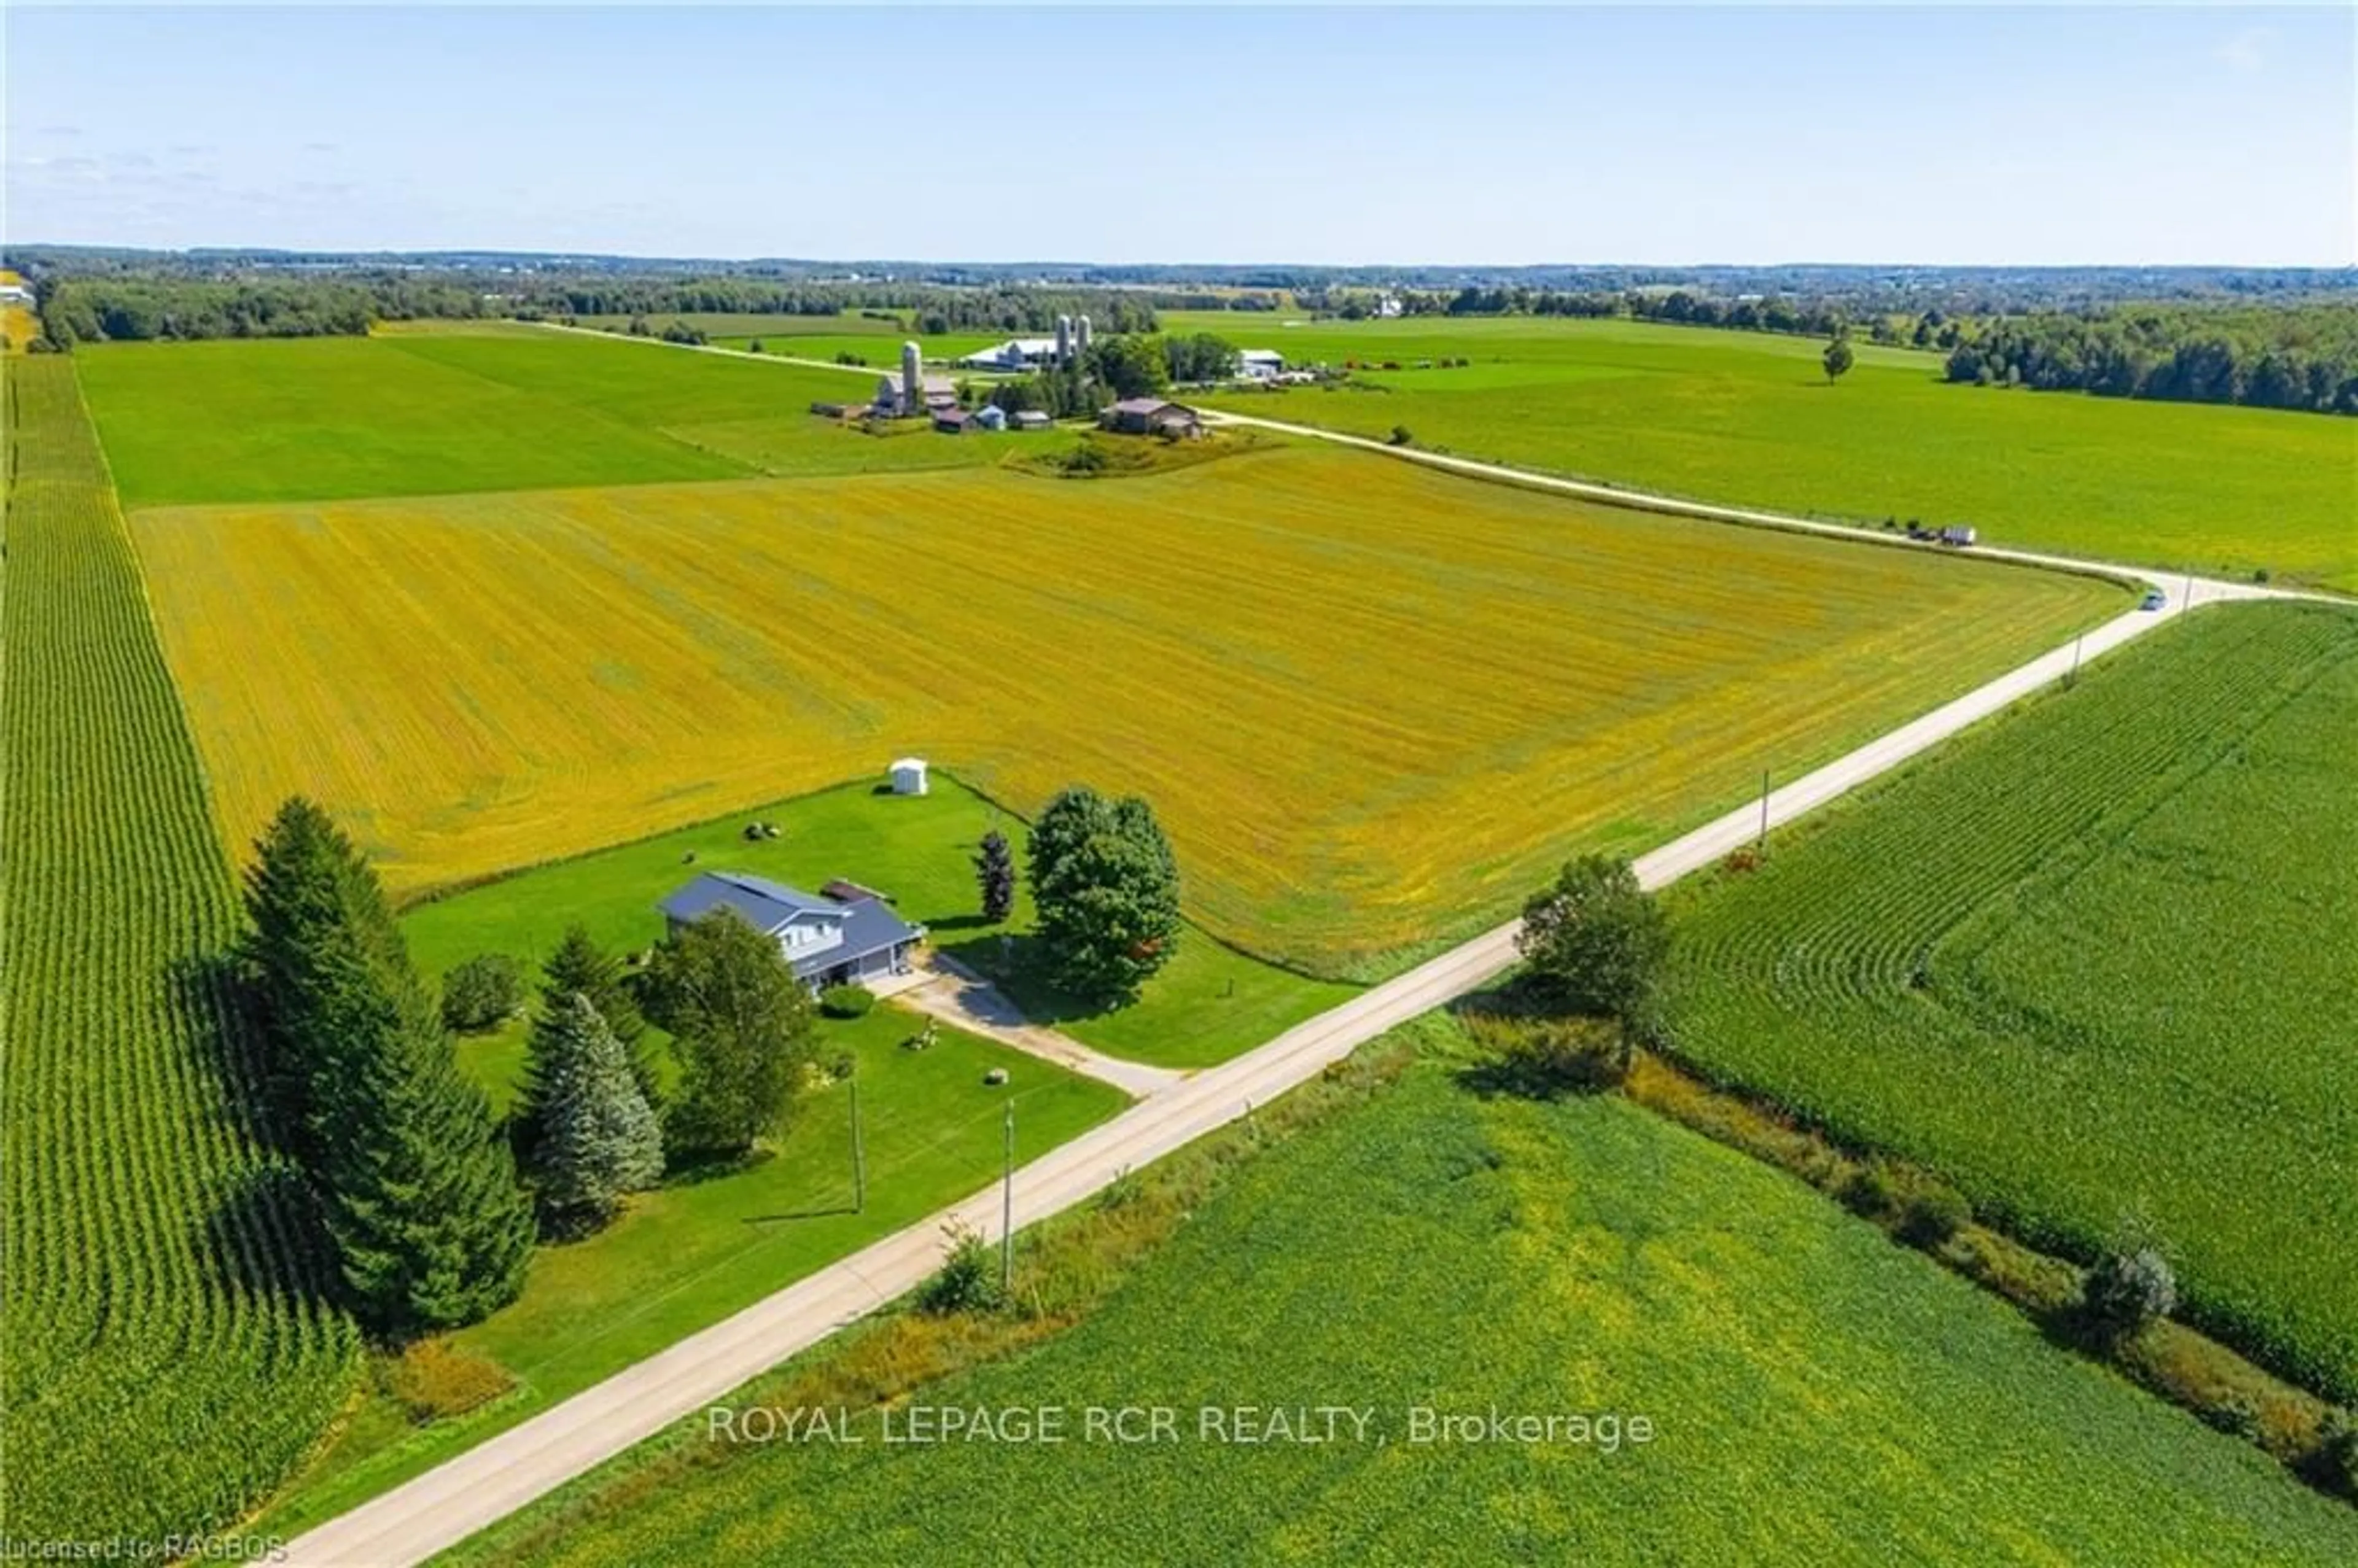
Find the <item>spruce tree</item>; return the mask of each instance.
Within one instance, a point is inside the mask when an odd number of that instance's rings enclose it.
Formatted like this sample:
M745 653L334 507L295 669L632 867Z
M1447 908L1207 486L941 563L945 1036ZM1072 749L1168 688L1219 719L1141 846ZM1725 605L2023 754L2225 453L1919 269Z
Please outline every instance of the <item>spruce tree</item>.
M532 1175L543 1227L552 1236L579 1236L600 1228L617 1215L626 1194L654 1185L663 1173L663 1151L656 1118L637 1087L622 1046L586 995L578 992L535 1022L532 1047L544 1098Z
M634 1082L649 1108L660 1115L665 1104L656 1065L657 1043L645 1022L619 958L601 948L581 925L572 925L543 966L544 979L539 1011L544 1015L557 1013L575 994L586 997L622 1048ZM522 1087L510 1115L510 1133L519 1162L528 1168L535 1162L534 1150L546 1098L539 1055L528 1052Z
M356 849L315 805L296 799L278 813L247 886L254 931L246 945L246 966L273 1039L273 1063L301 1108L307 1165L356 1312L381 1337L395 1338L476 1320L519 1292L533 1237L532 1213L481 1093L461 1076L435 1000L416 973L373 873Z
M978 875L982 917L987 923L997 924L1008 919L1013 909L1016 889L1016 868L1009 841L1004 834L994 827L983 837L973 862Z
M310 1053L333 1044L313 1013L323 995L315 972L329 930L344 919L346 863L335 825L317 804L297 795L285 802L257 843L255 860L244 875L244 899L249 925L236 955L243 988L259 1024L264 1052L262 1085L268 1102L255 1119L276 1132L281 1142L301 1155L311 1155L309 1085L323 1073Z

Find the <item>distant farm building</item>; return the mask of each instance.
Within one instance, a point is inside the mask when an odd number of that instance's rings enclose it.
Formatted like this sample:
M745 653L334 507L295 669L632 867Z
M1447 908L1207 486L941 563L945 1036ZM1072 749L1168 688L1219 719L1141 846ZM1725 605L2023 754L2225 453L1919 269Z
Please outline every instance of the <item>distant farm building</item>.
M923 758L904 757L891 763L889 773L892 793L898 795L925 795L928 792L927 762Z
M1059 316L1053 337L1012 339L967 355L957 362L961 367L1004 372L1016 372L1050 366L1069 367L1087 355L1092 333L1087 317Z
M962 367L1007 372L1017 372L1055 362L1057 345L1053 338L1026 338L1011 340L965 356L957 362Z
M995 432L1003 431L1007 426L1007 417L1005 411L994 405L985 405L975 411L972 417L975 425L985 431Z
M1120 400L1100 413L1099 427L1119 433L1193 438L1203 434L1200 416L1191 407L1157 398L1143 397Z
M911 395L910 384L904 374L886 374L879 379L873 410L881 416L913 417L941 407L955 407L957 400L955 383L947 377L921 375L916 382L914 397Z
M1274 350L1240 350L1238 358L1240 373L1248 379L1273 382L1286 369L1283 355Z
M843 882L830 883L827 894L815 894L743 872L706 872L659 905L673 934L722 910L730 911L777 943L797 979L815 991L832 985L871 982L910 971L914 950L925 935L925 929L902 920L871 891Z
M976 416L954 406L936 408L931 411L932 427L940 434L961 435L982 427Z
M1052 417L1045 412L1038 410L1021 410L1011 416L1011 427L1018 431L1040 431L1051 429L1054 424Z

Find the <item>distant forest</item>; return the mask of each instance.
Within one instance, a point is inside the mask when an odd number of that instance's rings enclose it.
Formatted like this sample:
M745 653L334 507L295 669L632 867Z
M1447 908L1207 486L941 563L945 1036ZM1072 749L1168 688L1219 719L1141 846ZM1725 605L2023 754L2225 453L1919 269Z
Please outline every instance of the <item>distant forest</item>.
M2358 414L2358 297L2255 305L2235 298L2202 303L2136 302L2007 314L1952 314L1936 308L1911 314L1838 300L1770 297L1725 299L1687 292L1575 293L1467 287L1449 295L1396 296L1408 314L1619 317L1750 330L1828 336L1847 331L1878 343L1947 351L1946 377L1953 382L2080 391L2100 395L2249 406L2318 413ZM1367 303L1352 296L1337 313L1365 315Z
M1815 336L1838 334L1943 351L1952 382L2358 415L2358 270L1795 267L1406 269L773 262L710 263L456 253L410 256L352 256L262 252L153 253L66 247L11 247L5 259L33 282L46 350L95 341L363 334L373 320L447 318L646 317L696 313L829 315L844 310L889 311L923 334L972 330L1046 333L1059 315L1087 313L1107 333L1156 331L1162 309L1300 310L1325 317L1509 315L1610 317Z

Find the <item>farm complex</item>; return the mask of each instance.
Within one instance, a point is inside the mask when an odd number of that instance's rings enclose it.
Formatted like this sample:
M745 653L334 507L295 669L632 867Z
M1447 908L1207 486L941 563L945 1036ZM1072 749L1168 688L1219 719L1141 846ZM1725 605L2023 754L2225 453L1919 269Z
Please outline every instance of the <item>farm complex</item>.
M1153 13L831 14L271 13L92 19L11 15L9 208L90 238L0 251L0 1561L570 1563L2352 1564L2358 1553L2358 280L2346 266L908 262L877 244L1327 256L1357 250L1811 254L1988 248L2107 254L2169 192L2210 235L2302 254L2315 70L2350 38L2290 12L2221 43L2157 12L2130 70L2081 35L1974 56L1988 17L1730 16L1681 36L1657 12L1379 18L1255 13L1254 46ZM1983 96L1970 168L1892 105L1935 59ZM2173 118L2123 139L2096 104L2164 79L2220 111L2214 159ZM988 135L928 134L908 58L955 63ZM1797 135L1746 86L1806 70L1844 92ZM1592 53L1601 72L1541 138L1527 108ZM404 232L639 251L375 248ZM222 248L215 227L268 221L324 249ZM2071 91L2026 99L2029 59L2073 60ZM2032 140L2077 114L2104 120L2093 151ZM1277 145L1262 189L1209 189Z

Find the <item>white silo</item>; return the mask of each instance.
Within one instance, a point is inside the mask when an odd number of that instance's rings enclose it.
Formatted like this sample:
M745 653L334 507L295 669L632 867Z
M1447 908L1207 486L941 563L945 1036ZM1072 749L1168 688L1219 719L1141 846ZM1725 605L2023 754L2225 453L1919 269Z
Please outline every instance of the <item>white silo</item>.
M1055 330L1055 358L1059 368L1069 367L1073 361L1073 340L1074 327L1073 319L1068 315L1058 315Z
M1089 349L1091 338L1091 326L1087 315L1081 315L1076 319L1075 339L1075 350L1076 358L1085 361Z
M921 413L924 407L923 359L921 349L914 341L904 341L902 352L902 405L900 412L906 416Z

